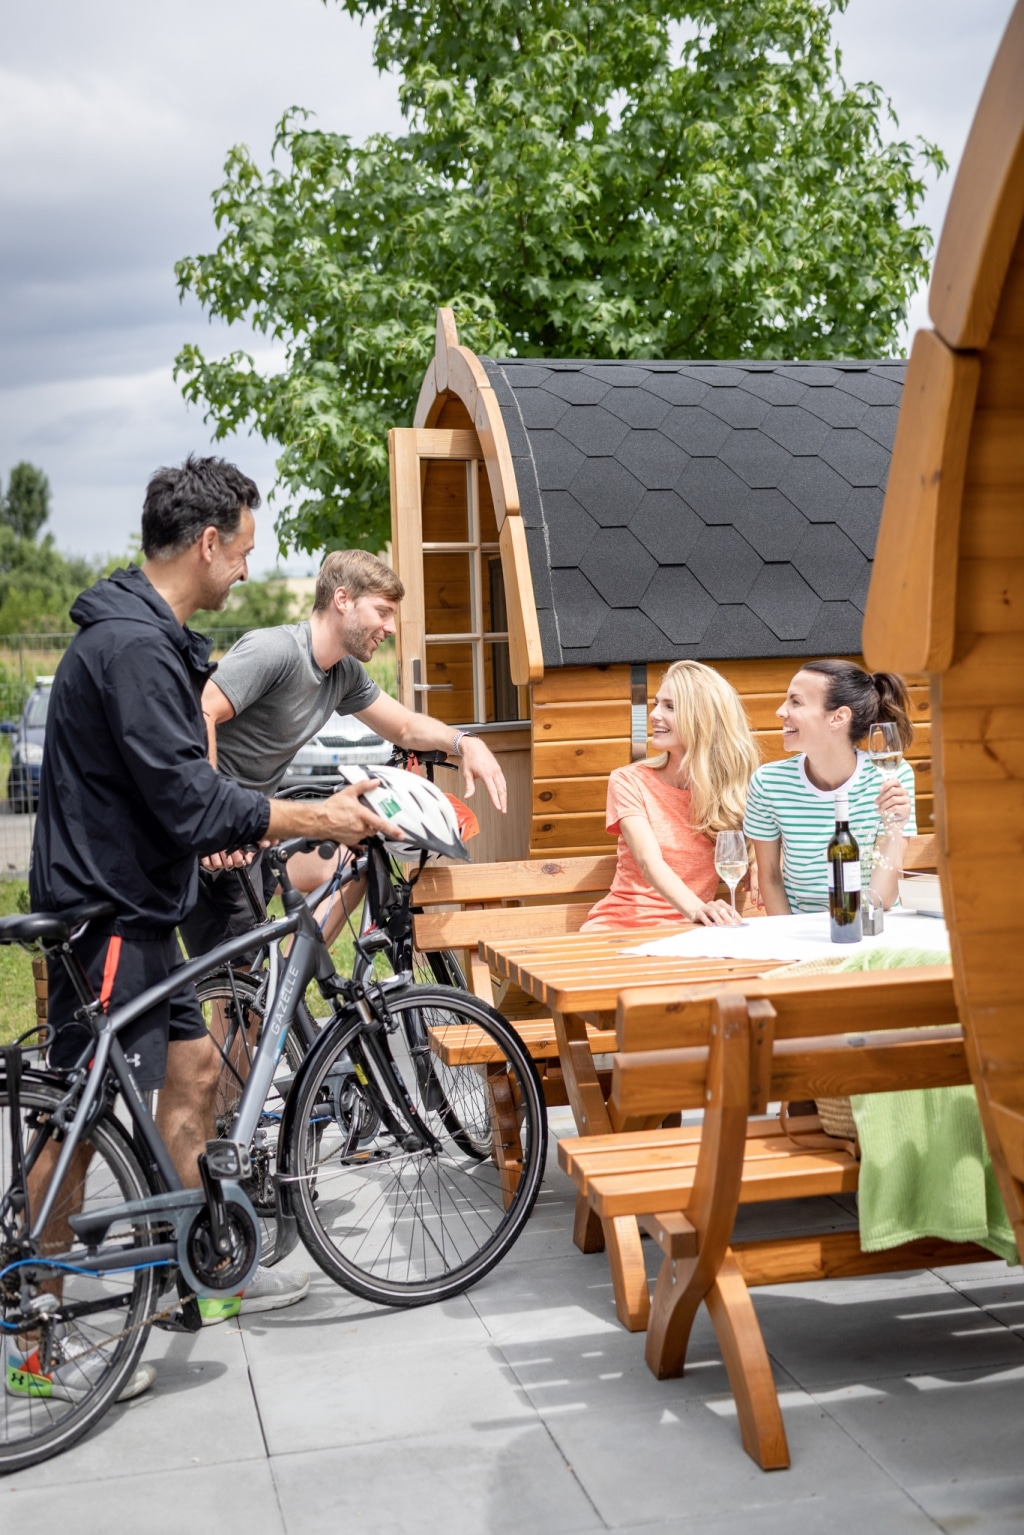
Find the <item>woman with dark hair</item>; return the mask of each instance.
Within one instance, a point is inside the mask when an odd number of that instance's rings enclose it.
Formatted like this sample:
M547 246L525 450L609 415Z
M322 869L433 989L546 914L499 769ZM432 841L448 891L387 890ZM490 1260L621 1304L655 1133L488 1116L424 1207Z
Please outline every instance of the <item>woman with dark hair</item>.
M835 826L834 797L837 790L847 791L851 829L865 861L876 847L879 856L870 872L870 887L887 909L895 903L906 838L916 833L912 769L902 761L896 778L886 780L858 747L874 721L894 722L904 750L912 740L907 693L901 678L891 673L870 673L846 659L809 661L792 679L780 710L784 749L794 756L758 767L750 783L743 829L754 845L761 899L769 915L828 909L828 866L824 855Z

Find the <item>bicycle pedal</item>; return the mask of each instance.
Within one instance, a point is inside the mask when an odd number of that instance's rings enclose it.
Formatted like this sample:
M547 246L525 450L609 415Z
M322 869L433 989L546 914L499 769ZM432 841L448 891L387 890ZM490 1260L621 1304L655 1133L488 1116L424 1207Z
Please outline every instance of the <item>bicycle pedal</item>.
M153 1325L162 1330L180 1333L195 1333L202 1329L202 1319L197 1298L193 1295L164 1317L156 1319Z

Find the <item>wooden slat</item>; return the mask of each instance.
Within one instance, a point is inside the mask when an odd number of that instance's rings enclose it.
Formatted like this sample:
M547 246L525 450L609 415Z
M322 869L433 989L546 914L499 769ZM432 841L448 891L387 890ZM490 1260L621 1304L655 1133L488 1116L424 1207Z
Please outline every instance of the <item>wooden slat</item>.
M960 547L962 557L969 559L1024 560L1024 518L1020 516L1021 498L1017 487L969 487L964 495ZM1020 371L1024 379L1024 345L1020 354Z
M779 1041L818 1032L822 1034L871 1033L896 1016L910 1029L946 1024L958 1018L951 965L900 970L778 977L768 976L737 982L729 987L750 1000L769 1000L775 1011L774 1034ZM660 985L621 990L617 1006L617 1035L620 1051L665 1050L703 1041L713 1013L718 987L688 988L684 995L677 988Z
M604 891L608 889L615 870L615 854L609 853L597 857L570 860L510 861L473 866L427 867L416 884L416 905L510 899L536 895L555 898L561 895L584 891Z
M538 740L534 734L534 773L539 778L555 778L565 776L606 776L617 767L628 765L631 759L631 750L628 736L590 741L547 742Z
M977 411L974 417L966 466L965 480L968 487L1021 487L1024 483L1024 447L1019 430L1019 419L1016 411L995 409Z
M865 1252L861 1250L859 1232L855 1230L789 1238L780 1238L735 1244L731 1251L744 1281L751 1287L799 1282L818 1279L853 1277L878 1273L936 1269L962 1263L991 1262L992 1255L988 1250L974 1244L953 1243L937 1238L927 1238L878 1252Z
M763 1158L744 1166L741 1200L742 1204L753 1204L797 1197L814 1197L856 1192L859 1170L857 1162L848 1152L809 1151L799 1157ZM597 1214L604 1219L627 1215L657 1214L659 1210L686 1209L691 1197L696 1170L693 1166L651 1171L621 1179L612 1173L593 1179L590 1184L589 1199ZM794 1160L799 1160L799 1168L794 1167Z
M501 526L499 542L504 580L508 623L510 668L512 680L518 687L543 678L544 672L542 648L524 527L520 516L507 516Z
M617 737L630 738L631 724L630 704L628 700L611 699L575 703L535 704L533 715L533 727L534 739L538 744L557 741L571 741L604 740Z
M494 943L506 943L526 937L576 933L589 914L591 901L573 904L499 908L495 911L471 911L414 917L414 937L417 947L424 952L450 948L473 946L484 936Z
M577 778L535 779L533 805L535 815L545 816L552 813L604 811L607 799L608 781L606 776L586 777Z
M1002 559L986 560L961 559L959 569L958 612L958 626L969 632L981 634L997 634L1024 631L1024 560Z
M897 671L938 670L948 665L953 653L958 530L962 489L972 435L972 417L979 375L977 358L958 356L934 333L920 330L914 340L903 393L864 622L864 648L870 667Z
M597 813L550 815L534 815L531 833L531 848L537 850L598 843L599 839L606 836L604 811ZM609 846L613 844L609 837Z
M841 1038L809 1042L792 1041L778 1049L772 1060L771 1096L778 1100L841 1096L890 1090L894 1081L907 1090L969 1084L970 1078L961 1038L914 1038L909 1037L881 1045L854 1045ZM611 1104L623 1119L654 1116L701 1103L707 1067L698 1049L649 1051L630 1056L615 1055Z
M1024 704L1024 634L993 634L959 633L957 640L957 653L951 666L942 676L942 704L944 709L951 705L973 706L986 705Z
M621 666L580 666L549 669L543 679L534 686L533 693L534 702L539 705L602 700L618 700L628 702L630 697L630 668Z

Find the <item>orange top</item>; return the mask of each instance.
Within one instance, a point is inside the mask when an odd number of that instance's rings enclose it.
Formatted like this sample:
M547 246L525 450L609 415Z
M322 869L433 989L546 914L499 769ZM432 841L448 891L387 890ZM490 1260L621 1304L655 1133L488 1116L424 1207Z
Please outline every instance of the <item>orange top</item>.
M689 818L690 792L667 783L643 761L613 771L608 782L606 829L618 838L616 871L609 894L596 904L583 927L587 931L681 923L687 919L646 881L624 838L619 833L621 818L630 815L644 815L653 829L666 863L703 902L715 898L720 880L714 866L714 841L692 829Z

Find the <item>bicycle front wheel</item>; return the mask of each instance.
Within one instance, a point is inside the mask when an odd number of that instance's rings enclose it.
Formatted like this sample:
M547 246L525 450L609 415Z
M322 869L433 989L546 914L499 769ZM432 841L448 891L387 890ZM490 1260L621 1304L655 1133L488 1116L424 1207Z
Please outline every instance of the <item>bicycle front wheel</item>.
M139 1218L114 1220L103 1243L124 1246L126 1267L100 1274L87 1272L87 1248L72 1234L67 1217L142 1199L152 1191L128 1137L113 1117L105 1114L82 1142L39 1246L29 1254L24 1250L20 1192L13 1180L11 1099L5 1080L0 1085L0 1297L2 1301L4 1389L0 1414L0 1473L12 1472L54 1456L77 1442L130 1384L145 1343L163 1268L130 1268L130 1250L156 1240L152 1225ZM57 1147L51 1119L63 1096L56 1084L26 1075L20 1084L18 1116L23 1147L41 1152L37 1168L45 1168ZM29 1178L30 1205L42 1196L39 1172ZM59 1267L48 1262L49 1253L67 1255ZM25 1303L34 1298L39 1311L26 1316Z
M533 1063L518 1037L497 1012L472 996L442 987L408 986L383 994L390 1027L367 1032L351 1011L341 1016L312 1051L296 1081L287 1113L287 1170L299 1231L314 1260L339 1283L371 1301L397 1306L416 1306L456 1295L483 1277L511 1248L525 1225L539 1191L546 1156L547 1124L542 1093ZM408 1043L426 1035L437 1074L417 1071Z

